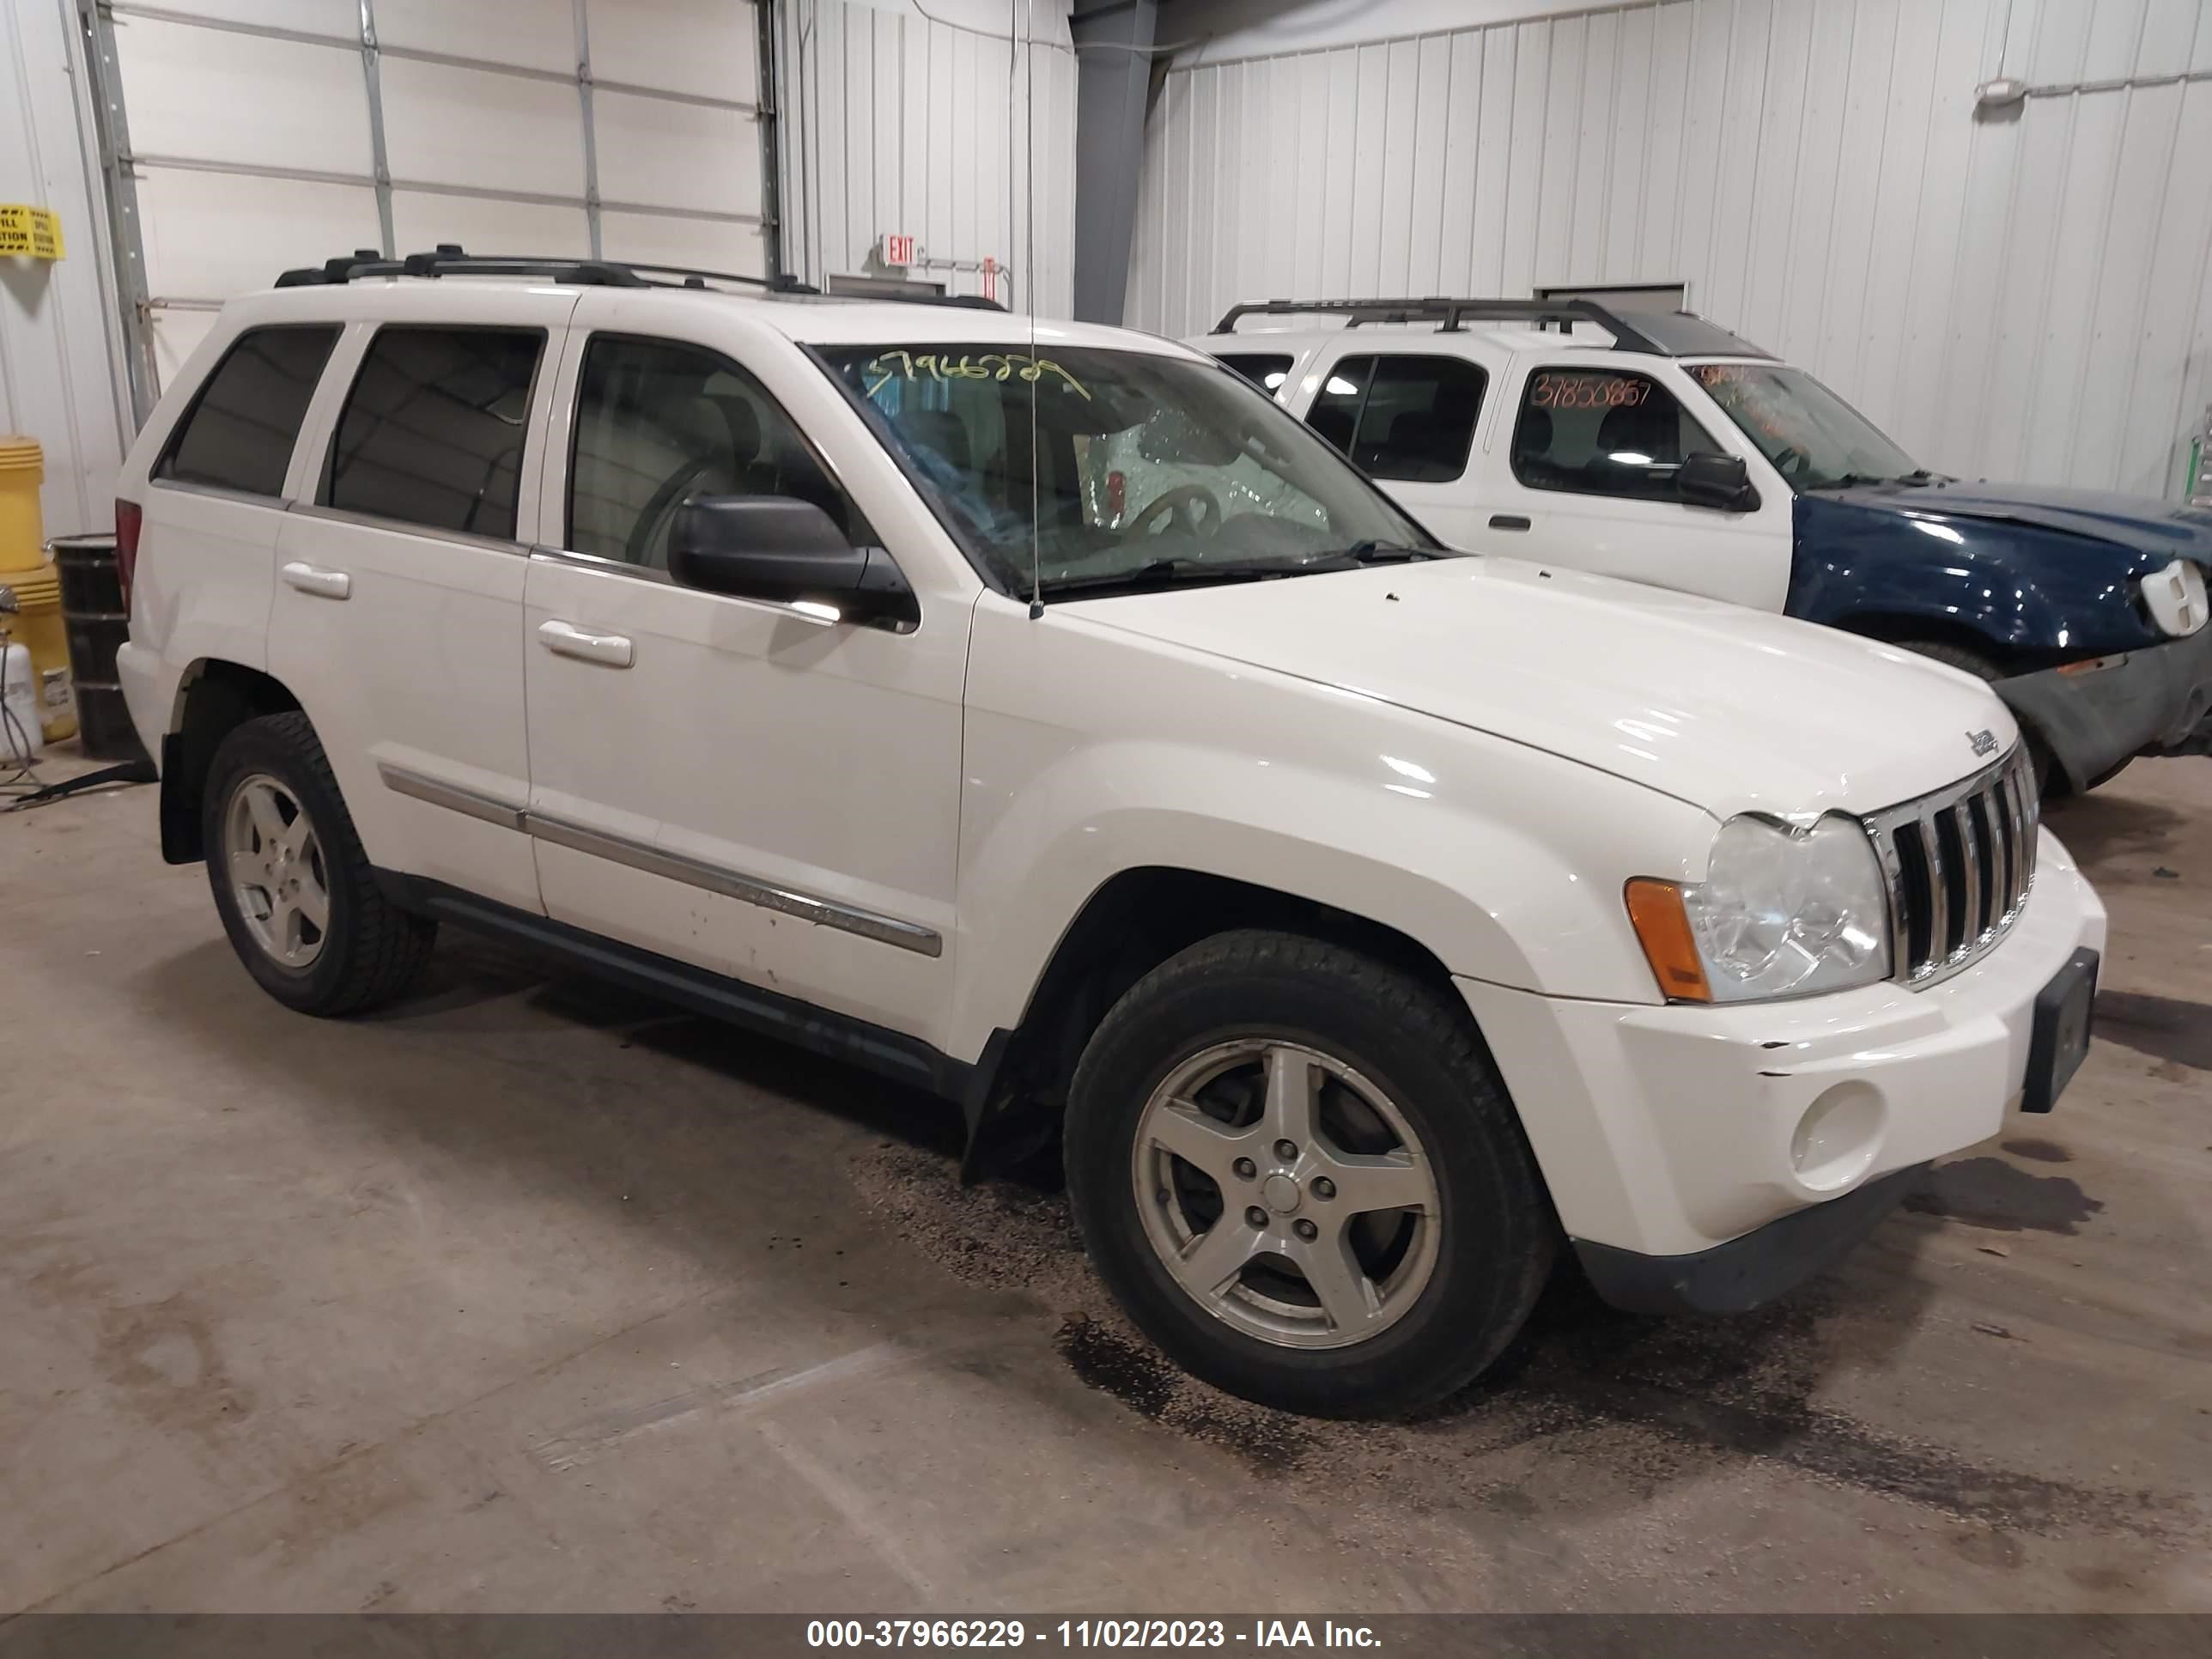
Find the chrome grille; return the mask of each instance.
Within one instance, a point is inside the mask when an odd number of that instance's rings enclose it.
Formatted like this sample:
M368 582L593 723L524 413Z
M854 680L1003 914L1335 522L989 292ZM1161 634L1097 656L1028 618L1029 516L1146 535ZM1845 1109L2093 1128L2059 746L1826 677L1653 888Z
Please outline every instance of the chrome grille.
M2025 906L2033 878L2039 802L2026 747L2021 744L1997 764L1939 792L1871 814L1864 819L1887 883L1893 979L1916 988L1937 982L1970 964L2002 938Z

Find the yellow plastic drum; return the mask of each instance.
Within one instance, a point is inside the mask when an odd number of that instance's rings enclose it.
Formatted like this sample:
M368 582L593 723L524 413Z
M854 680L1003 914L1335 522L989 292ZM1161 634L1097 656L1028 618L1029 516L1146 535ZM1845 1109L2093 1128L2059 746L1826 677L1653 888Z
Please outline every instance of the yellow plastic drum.
M40 690L42 732L48 743L75 735L76 726L58 574L45 556L40 495L43 456L39 444L28 438L0 436L0 585L14 589L20 612L13 617L0 616L0 625L30 652Z

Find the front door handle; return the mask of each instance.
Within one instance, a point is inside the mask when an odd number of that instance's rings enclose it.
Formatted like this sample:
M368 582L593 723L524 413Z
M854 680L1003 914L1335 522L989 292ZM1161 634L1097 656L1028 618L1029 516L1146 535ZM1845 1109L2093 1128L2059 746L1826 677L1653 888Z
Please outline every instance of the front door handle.
M539 640L548 649L557 654L623 669L630 668L634 660L633 641L627 636L586 632L561 620L548 620L537 629Z
M344 600L349 597L350 578L347 573L321 568L302 562L292 562L283 565L280 573L287 584L303 592L335 600Z
M1500 514L1493 515L1489 520L1490 528L1507 531L1525 532L1532 528L1532 521L1528 516Z

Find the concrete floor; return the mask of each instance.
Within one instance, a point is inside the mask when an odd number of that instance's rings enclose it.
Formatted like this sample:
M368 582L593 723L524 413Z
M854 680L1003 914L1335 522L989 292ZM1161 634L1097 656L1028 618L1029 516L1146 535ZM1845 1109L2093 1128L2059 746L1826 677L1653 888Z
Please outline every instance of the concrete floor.
M1117 1323L1079 1260L1057 1196L1007 1182L958 1188L951 1115L929 1101L450 934L420 995L388 1017L333 1025L283 1012L235 965L197 869L160 865L150 788L83 798L0 818L0 1609L559 1609L1166 1613L1458 1609L2212 1609L2212 1298L2205 1267L2212 1109L2212 762L2150 762L2054 817L2114 912L2099 1043L2060 1109L1949 1165L1839 1273L1765 1314L1723 1324L1633 1322L1556 1292L1510 1374L1418 1423L1325 1425L1264 1413L1180 1379Z

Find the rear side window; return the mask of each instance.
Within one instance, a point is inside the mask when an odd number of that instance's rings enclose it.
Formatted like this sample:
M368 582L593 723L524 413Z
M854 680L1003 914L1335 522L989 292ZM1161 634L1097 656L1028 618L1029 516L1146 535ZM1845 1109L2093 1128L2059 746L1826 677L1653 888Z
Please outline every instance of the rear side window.
M1273 395L1279 389L1293 362L1293 357L1285 354L1224 354L1218 358L1221 362Z
M1312 428L1376 479L1430 483L1451 482L1464 472L1488 377L1480 366L1455 356L1407 354L1344 358L1333 368L1308 416Z
M310 400L340 331L331 326L272 326L247 331L236 341L216 366L178 427L153 476L158 478L273 497L280 495L294 448Z
M324 505L433 528L510 540L515 534L517 493L533 379L546 339L540 330L392 326L380 329L370 343L338 421L319 499Z
M1528 488L1650 500L1676 501L1675 477L1685 457L1695 453L1726 453L1664 387L1644 374L1601 368L1540 368L1529 374L1510 455L1514 475Z

